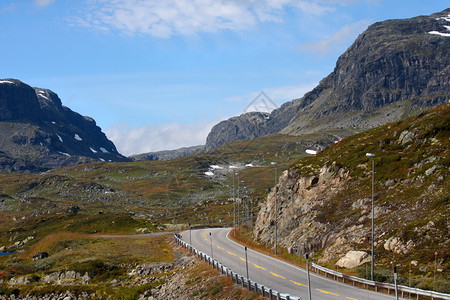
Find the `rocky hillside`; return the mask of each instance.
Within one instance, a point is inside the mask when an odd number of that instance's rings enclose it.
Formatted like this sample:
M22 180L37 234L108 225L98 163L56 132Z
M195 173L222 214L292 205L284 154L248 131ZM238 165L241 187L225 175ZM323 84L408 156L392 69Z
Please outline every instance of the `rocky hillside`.
M153 152L146 153L135 155L128 157L134 161L140 161L151 160L149 161L158 160L170 160L178 158L182 158L188 156L193 155L204 152L206 146L202 145L198 145L200 146L185 147L178 149L172 150L168 150Z
M409 117L429 108L446 103L450 100L450 29L450 8L442 12L431 15L399 20L390 20L373 24L359 36L350 48L338 59L334 71L320 82L318 86L302 98L291 101L273 111L270 115L253 113L243 115L221 122L214 127L208 137L206 147L209 150L230 141L254 138L276 132L298 135L308 133L327 131L343 136Z
M279 132L286 127L295 114L301 104L299 100L296 100L286 103L271 113L255 112L251 112L240 115L221 122L214 126L207 137L206 144L206 150L208 151L214 149L231 141L243 140L256 138Z
M127 159L119 154L115 146L106 136L91 118L83 116L62 105L61 101L57 94L48 89L34 88L18 80L10 79L2 79L0 83L0 171L14 171L31 172L48 170L50 168L60 167L101 160L106 161L126 161Z
M371 220L371 161L365 153L375 153L375 259L377 268L391 268L391 263L409 267L414 260L415 273L425 277L434 264L436 251L438 268L442 274L448 273L450 246L449 224L450 158L450 103L413 117L372 129L346 138L336 144L326 148L315 156L304 158L281 175L276 189L272 190L261 207L254 230L254 236L260 242L272 244L274 240L275 204L275 190L277 191L278 207L278 244L293 253L314 253L314 259L323 264L333 265L349 251L360 250L370 254Z

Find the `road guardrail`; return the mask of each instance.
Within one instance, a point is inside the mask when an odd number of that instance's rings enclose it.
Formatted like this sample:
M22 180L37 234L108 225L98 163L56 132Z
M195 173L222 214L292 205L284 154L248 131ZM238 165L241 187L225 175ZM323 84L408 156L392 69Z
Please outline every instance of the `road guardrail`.
M174 238L177 244L186 248L187 250L195 255L209 264L214 268L220 271L220 273L229 277L237 284L247 289L270 299L285 300L302 300L301 298L295 297L288 294L284 294L251 280L244 276L240 275L203 252L198 250L194 247L188 243L182 240L180 235L174 232Z
M180 235L175 233L174 236L175 240L179 245L184 247L201 259L204 260L217 269L223 274L225 274L238 284L271 299L296 300L301 300L301 298L294 297L287 294L283 294L262 285L251 280L247 282L247 278L233 271L203 252L200 251L188 243L182 240ZM349 275L323 267L315 263L311 263L311 270L318 274L333 278L337 280L341 279L343 283L347 283L355 285L359 284L365 288L372 287L376 292L380 289L385 289L388 294L395 294L395 285L392 284L373 281ZM441 293L432 291L413 288L406 286L398 285L398 292L401 293L401 297L404 297L406 293L408 296L415 295L417 300L419 300L421 296L429 297L432 299L439 299L450 300L450 294Z
M395 285L387 283L382 283L344 274L343 273L326 268L314 263L311 264L311 269L319 274L323 273L326 277L332 277L336 280L342 279L342 282L347 283L358 284L362 285L366 288L370 286L376 291L383 289L387 290L387 294L395 293ZM406 286L398 285L398 291L402 298L406 295L410 296L415 295L417 300L422 296L431 297L431 299L441 299L450 300L450 294L440 293L432 291L413 288Z

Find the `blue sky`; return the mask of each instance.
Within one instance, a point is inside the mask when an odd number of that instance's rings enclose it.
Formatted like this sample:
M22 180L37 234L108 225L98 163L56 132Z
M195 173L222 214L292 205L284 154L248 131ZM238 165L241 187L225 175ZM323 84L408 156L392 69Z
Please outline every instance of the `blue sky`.
M16 78L32 86L51 89L59 95L64 105L84 115L92 117L124 155L203 144L211 127L223 119L242 113L260 92L264 91L277 105L302 96L333 70L337 59L370 24L388 19L406 18L438 12L447 8L448 1L438 0L168 0L0 0L0 78Z

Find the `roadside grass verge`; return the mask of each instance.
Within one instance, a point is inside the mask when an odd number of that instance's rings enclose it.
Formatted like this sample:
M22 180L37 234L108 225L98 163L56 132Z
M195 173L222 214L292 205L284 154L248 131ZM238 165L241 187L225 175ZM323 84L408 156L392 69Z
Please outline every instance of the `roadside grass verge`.
M101 282L110 278L125 277L128 268L137 264L147 263L174 262L173 250L166 241L167 236L144 237L124 237L102 238L92 235L63 232L47 235L27 251L15 256L6 256L0 257L0 269L3 269L7 277L34 274L47 274L58 271L72 270L82 273L88 272L93 281ZM31 258L35 251L45 251L49 253L49 257L34 262Z

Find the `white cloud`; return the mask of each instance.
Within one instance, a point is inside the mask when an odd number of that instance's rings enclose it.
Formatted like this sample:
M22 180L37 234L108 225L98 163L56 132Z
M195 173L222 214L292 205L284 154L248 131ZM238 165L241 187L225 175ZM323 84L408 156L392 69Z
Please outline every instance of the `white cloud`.
M157 151L177 149L183 147L206 144L206 138L211 129L217 122L209 122L205 123L199 122L200 123L184 124L176 123L158 124L136 127L131 127L124 123L117 124L106 130L106 134L114 143L121 154L128 156L134 154L138 154Z
M215 120L201 121L186 124L182 123L164 123L135 127L130 127L125 123L121 123L114 125L105 131L106 135L113 141L120 153L127 156L137 154L167 150L177 149L184 147L199 145L204 145L206 142L206 138L213 126L232 116L217 115ZM305 93L313 89L318 83L311 83L294 86L287 86L265 89L264 93L269 99L268 104L272 110L283 103L290 100L302 97ZM240 96L224 99L227 102L235 102L240 103L241 111L233 115L239 115L243 113L251 111L256 107L261 108L260 101L256 101L252 103L262 92L258 92L253 92ZM266 109L256 109L263 112ZM248 106L253 104L253 107ZM262 99L267 100L263 97Z
M50 4L54 2L56 0L34 0L34 3L39 6L45 6Z
M324 57L327 53L336 51L337 49L354 41L358 34L359 34L365 30L371 22L368 20L360 20L360 21L350 24L344 26L329 37L325 39L315 42L311 42L302 44L298 47L301 51L310 52L316 55L320 58Z
M295 0L163 0L88 0L88 6L83 15L71 19L76 24L105 31L117 31L128 34L147 34L152 36L165 38L175 35L190 35L202 32L214 32L224 30L238 30L247 29L264 22L282 22L284 13L291 8L295 8L309 14L322 14L334 10L318 0L303 1ZM52 0L34 0L40 2L48 2Z

